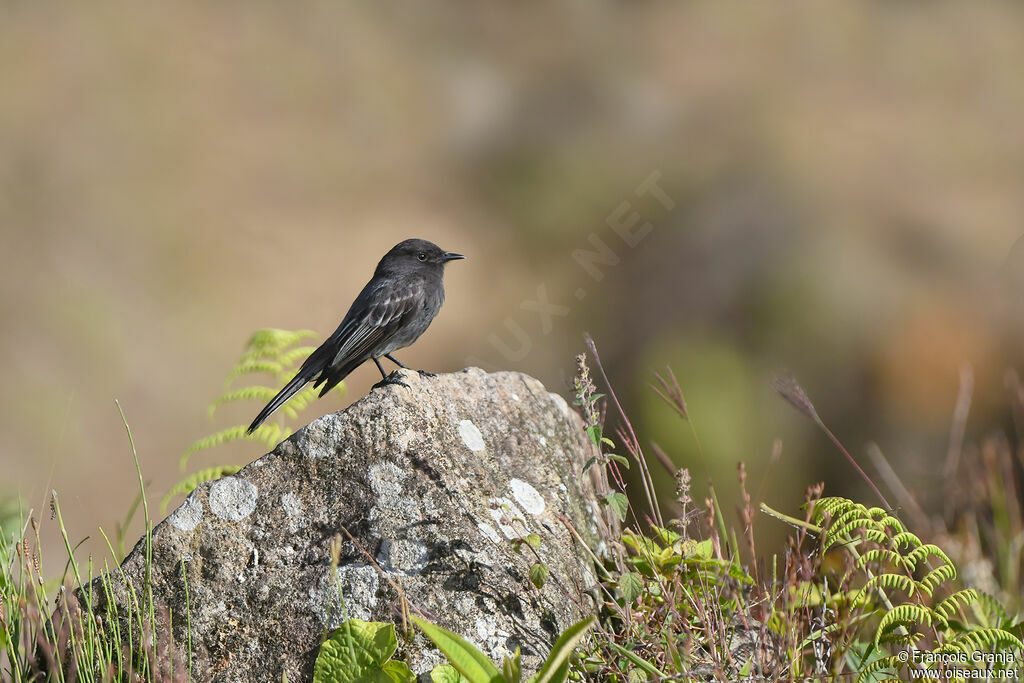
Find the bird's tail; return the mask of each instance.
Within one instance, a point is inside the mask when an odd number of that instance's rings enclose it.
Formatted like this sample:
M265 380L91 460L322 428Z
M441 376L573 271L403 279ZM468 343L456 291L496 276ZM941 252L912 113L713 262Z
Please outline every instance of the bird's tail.
M312 379L312 375L308 373L306 368L302 368L263 409L256 417L247 430L247 434L252 434L260 424L285 403L307 383Z

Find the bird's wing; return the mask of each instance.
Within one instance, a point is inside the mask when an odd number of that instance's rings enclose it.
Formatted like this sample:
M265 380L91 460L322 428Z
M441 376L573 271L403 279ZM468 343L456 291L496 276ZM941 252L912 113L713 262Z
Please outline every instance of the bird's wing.
M355 306L346 319L325 345L334 351L333 356L315 382L314 386L326 383L321 395L327 392L357 366L363 362L389 338L402 328L408 319L423 307L423 289L409 284L397 285L381 285L365 297L367 303L363 306Z

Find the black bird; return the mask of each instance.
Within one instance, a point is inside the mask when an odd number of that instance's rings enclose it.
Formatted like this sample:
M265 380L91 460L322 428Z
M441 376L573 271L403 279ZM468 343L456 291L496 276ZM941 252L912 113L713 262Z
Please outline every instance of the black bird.
M408 239L396 245L379 262L373 276L358 295L336 331L307 358L297 373L257 416L248 429L249 434L304 386L315 378L314 388L324 384L319 396L323 396L366 360L372 359L383 376L382 384L405 384L396 378L389 378L381 366L379 358L387 358L402 368L408 368L390 354L415 342L427 328L444 302L443 272L446 262L466 258L461 254L446 252L431 242L420 239ZM434 376L420 369L420 374Z

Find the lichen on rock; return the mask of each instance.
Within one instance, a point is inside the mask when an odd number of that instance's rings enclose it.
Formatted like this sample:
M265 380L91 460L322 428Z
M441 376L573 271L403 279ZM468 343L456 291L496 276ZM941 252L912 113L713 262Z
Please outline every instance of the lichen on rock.
M401 378L410 386L383 386L341 412L317 419L269 453L230 477L201 485L153 532L153 584L158 615L172 614L175 647L186 644L186 580L194 680L225 681L310 680L317 651L327 631L348 617L402 624L402 604L475 643L496 660L521 647L524 671L536 670L559 632L582 617L583 594L595 580L588 555L562 521L563 517L595 548L594 493L579 472L593 449L579 419L562 397L549 393L537 380L515 372L488 373L474 368L429 379L408 371ZM540 557L553 576L538 593L527 581L533 554L518 554L510 541L532 533L541 536ZM427 639L418 633L411 642L401 639L399 654L419 674L442 661ZM145 548L140 544L122 564L123 576L137 588L145 577ZM115 572L113 601L121 604L129 593ZM331 542L340 535L338 566L332 574ZM93 593L100 609L114 614L102 591Z

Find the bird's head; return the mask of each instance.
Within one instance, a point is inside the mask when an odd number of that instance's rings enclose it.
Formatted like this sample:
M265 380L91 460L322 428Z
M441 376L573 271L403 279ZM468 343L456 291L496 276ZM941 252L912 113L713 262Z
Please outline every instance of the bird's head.
M466 258L461 254L447 252L431 242L420 239L408 239L396 245L382 258L377 268L377 273L397 270L414 271L442 271L445 264L450 261Z

